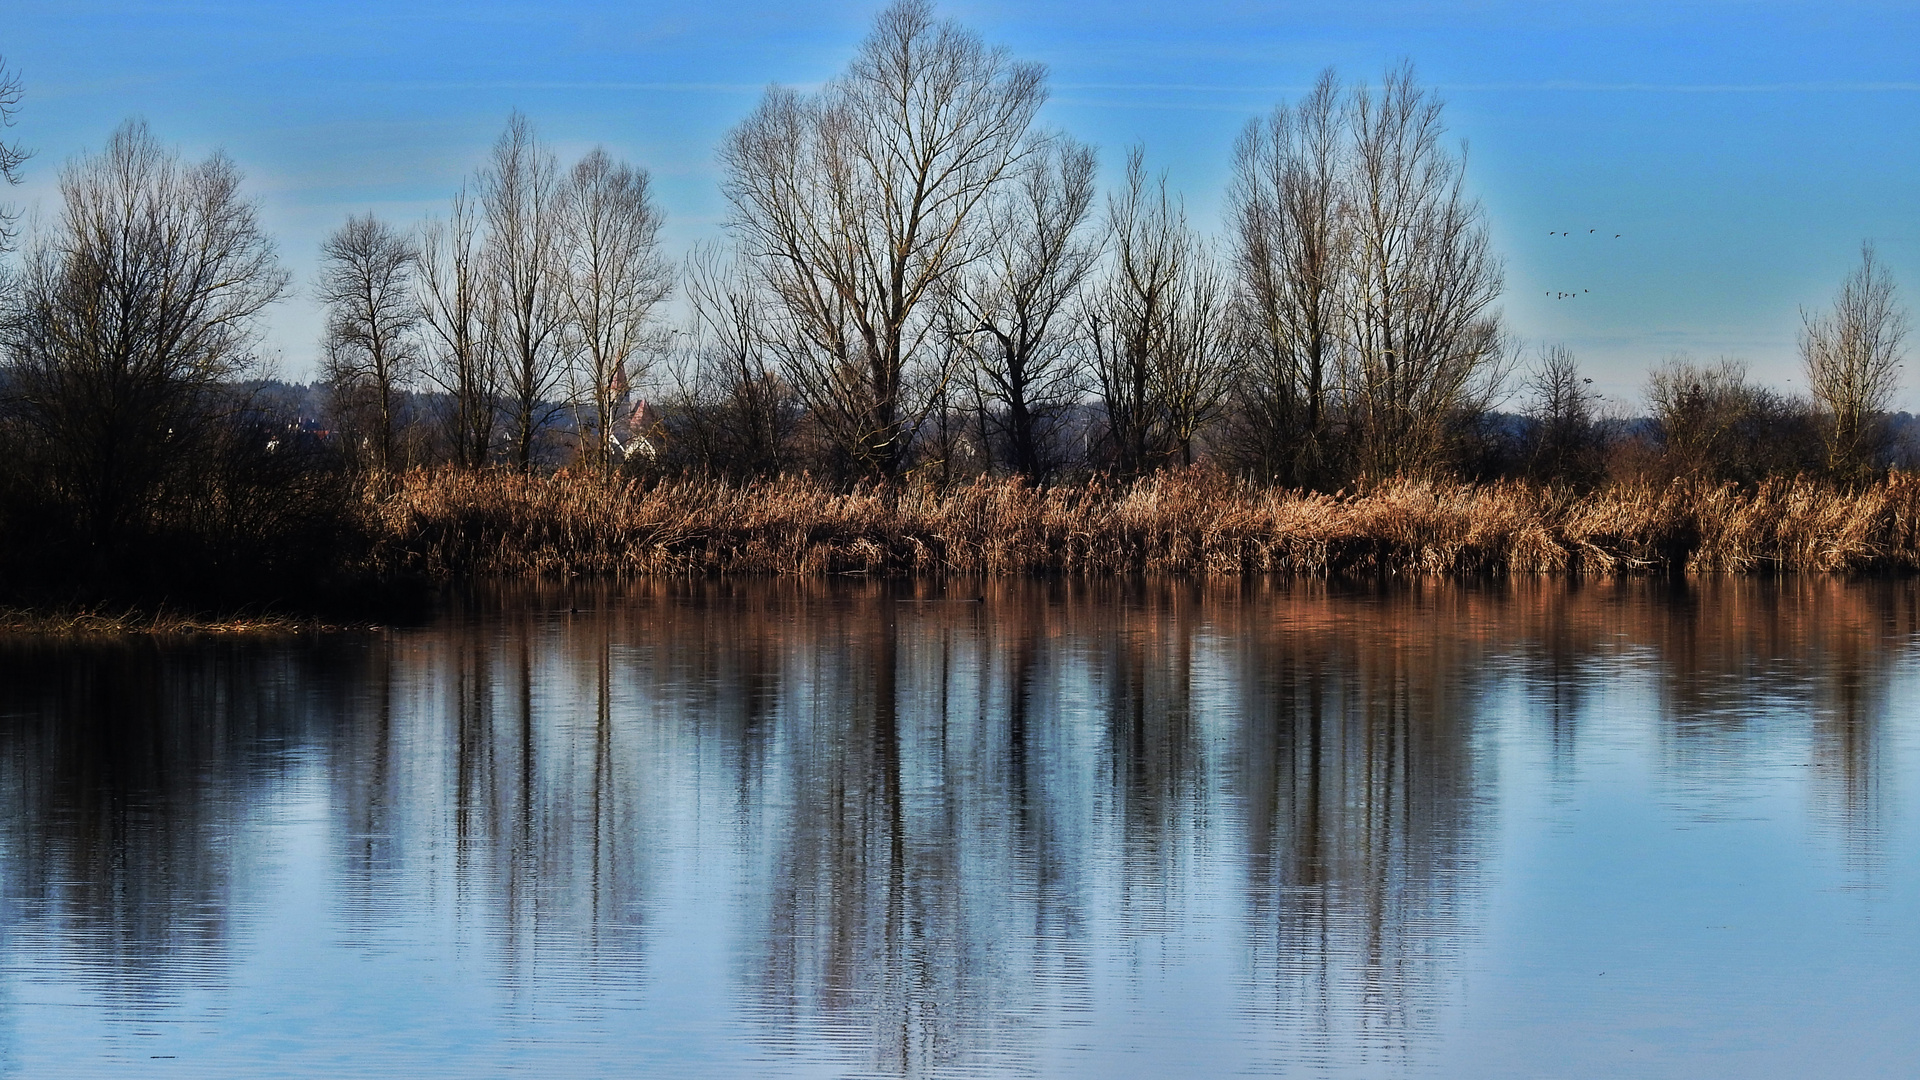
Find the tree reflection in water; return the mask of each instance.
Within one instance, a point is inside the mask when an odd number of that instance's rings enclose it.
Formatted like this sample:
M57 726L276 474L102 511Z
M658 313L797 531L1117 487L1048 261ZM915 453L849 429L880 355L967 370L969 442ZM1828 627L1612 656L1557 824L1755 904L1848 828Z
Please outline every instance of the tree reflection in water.
M372 954L401 940L444 938L498 994L496 1025L574 1015L596 1041L618 1043L608 1005L674 994L661 915L701 896L731 953L725 1031L776 1057L820 1046L880 1073L917 1076L953 1066L1017 1069L1149 1014L1184 952L1228 936L1229 973L1195 1009L1224 1004L1244 1032L1241 1065L1292 1068L1412 1060L1456 997L1479 929L1500 784L1489 743L1503 699L1522 702L1522 733L1541 747L1549 786L1571 785L1611 687L1632 672L1649 684L1666 797L1702 816L1725 812L1727 792L1766 784L1783 745L1803 747L1815 819L1833 832L1860 884L1877 883L1885 857L1888 692L1920 621L1913 583L1739 579L1680 586L1645 582L1341 588L1316 583L1070 582L919 583L751 581L499 589L454 605L434 627L356 638L210 643L5 642L0 648L0 832L14 947L45 947L102 996L160 1011L192 989L217 991L234 960L235 898L260 871L249 860L306 775L315 779L329 853L327 940Z
M160 649L145 641L24 640L0 646L0 854L8 904L21 916L10 937L14 946L39 939L92 982L113 1005L148 1012L177 1002L185 992L221 987L229 963L236 840L284 778L298 749L324 739L321 717L339 704L338 691L370 676L367 653L353 644L328 643L293 651L258 642L199 642Z
M1302 1036L1299 1054L1320 1061L1367 1046L1404 1053L1407 1037L1432 1024L1451 985L1476 897L1482 768L1475 743L1477 698L1496 637L1476 632L1479 598L1457 590L1410 591L1331 604L1323 588L1301 587L1265 593L1234 609L1245 620L1227 633L1235 644L1235 681L1245 701L1240 751L1248 862L1248 945L1253 1002Z

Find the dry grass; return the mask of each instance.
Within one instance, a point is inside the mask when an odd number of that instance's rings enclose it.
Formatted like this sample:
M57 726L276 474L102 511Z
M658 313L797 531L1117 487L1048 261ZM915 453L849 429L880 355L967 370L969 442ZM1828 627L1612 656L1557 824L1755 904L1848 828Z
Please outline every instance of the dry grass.
M0 607L0 634L67 637L118 636L137 634L161 636L189 635L284 634L333 631L347 628L312 620L274 615L204 616L133 609L117 612L98 609L65 609L43 610Z
M649 487L571 475L528 477L506 473L415 472L378 509L391 564L437 576L484 575L1180 573L1198 575L1282 574L1316 576L1611 575L1642 572L1842 572L1920 566L1920 480L1899 475L1853 493L1813 480L1772 480L1757 487L1623 484L1586 496L1524 484L1460 485L1397 481L1338 496L1258 489L1201 468L1156 476L1133 485L1038 489L1013 480L987 480L945 491L870 488L842 494L804 477L743 486L688 480Z

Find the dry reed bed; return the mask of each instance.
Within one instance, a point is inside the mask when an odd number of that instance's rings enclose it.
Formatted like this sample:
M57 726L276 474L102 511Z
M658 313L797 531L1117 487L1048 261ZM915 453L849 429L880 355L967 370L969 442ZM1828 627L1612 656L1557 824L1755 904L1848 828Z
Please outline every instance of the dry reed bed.
M0 635L68 637L122 636L132 634L159 636L210 635L272 635L332 631L347 627L312 620L272 614L224 617L132 609L117 611L87 608L64 608L47 611L16 608L0 608Z
M879 574L1164 573L1211 575L1266 573L1319 576L1560 574L1593 576L1643 572L1860 571L1920 567L1920 479L1898 475L1855 492L1804 479L1770 481L1753 488L1678 482L1671 485L1623 484L1586 495L1518 483L1474 485L1397 481L1337 495L1268 490L1197 468L1135 482L1040 490L1015 480L984 480L949 490L863 488L844 494L802 476L740 486L694 480L647 486L565 474L545 477L500 473L414 472L377 509L389 561L435 575Z

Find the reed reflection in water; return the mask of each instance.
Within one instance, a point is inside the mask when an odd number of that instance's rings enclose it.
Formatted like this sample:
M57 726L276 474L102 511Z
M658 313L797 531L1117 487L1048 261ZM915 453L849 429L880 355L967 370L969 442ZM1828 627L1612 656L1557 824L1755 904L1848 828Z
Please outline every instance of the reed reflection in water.
M453 605L434 626L377 636L276 641L7 643L0 646L0 860L5 875L0 1070L23 1075L635 1075L1081 1075L1354 1074L1788 1075L1807 1062L1897 1063L1920 1047L1896 1018L1920 1015L1913 817L1900 778L1912 772L1913 647L1920 609L1913 583L1818 581L1343 589L1311 584L734 582L498 590ZM1817 1025L1791 1020L1815 987L1828 1003Z

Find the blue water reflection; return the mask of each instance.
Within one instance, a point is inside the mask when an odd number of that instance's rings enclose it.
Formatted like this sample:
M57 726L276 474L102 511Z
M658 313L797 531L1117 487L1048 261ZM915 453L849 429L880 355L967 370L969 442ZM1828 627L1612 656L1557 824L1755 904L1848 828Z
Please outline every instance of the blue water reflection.
M1920 586L1908 581L1782 581L1349 588L1313 584L752 582L501 589L458 601L430 628L312 639L0 643L0 1074L27 1076L1218 1076L1908 1076L1920 1054L1920 727L1915 721Z

